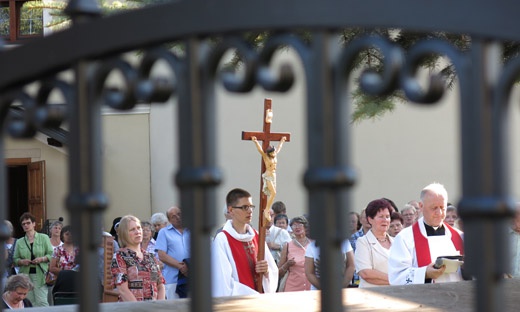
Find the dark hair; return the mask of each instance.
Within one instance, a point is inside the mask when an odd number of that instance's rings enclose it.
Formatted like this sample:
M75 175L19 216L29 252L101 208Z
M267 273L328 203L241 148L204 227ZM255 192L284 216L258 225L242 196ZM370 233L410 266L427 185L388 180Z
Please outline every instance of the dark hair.
M287 224L289 225L289 221L287 215L283 214L279 214L275 216L274 221L274 223L275 225L277 221L281 219L285 219Z
M286 208L285 204L281 201L277 201L272 204L271 208L275 214L285 214L286 212Z
M266 150L265 154L266 153L268 155L273 152L275 152L275 150L274 146L269 146Z
M63 240L64 233L69 232L72 234L72 226L68 225L64 226L61 230L60 235L60 239L63 243L64 239Z
M402 223L400 224L404 224L404 220L400 213L398 212L393 212L391 215L391 222L395 220L398 220Z
M19 220L21 224L24 221L22 220L30 219L33 224L36 220L35 216L32 214L28 212L26 212L22 214Z
M383 199L378 199L370 202L367 206L365 211L367 219L369 218L369 217L373 219L377 214L380 210L381 211L385 209L389 209L388 210L391 215L394 211L393 207L391 205L387 200Z
M119 227L119 223L122 217L118 217L114 219L113 222L112 226L109 232L114 238L116 242L117 240L118 242L118 234L116 228L118 225Z
M231 206L235 205L238 201L239 199L244 198L248 198L252 197L250 193L247 191L243 189L239 188L234 188L236 189L233 189L229 192L228 193L226 197L226 202L227 206Z
M393 208L395 212L399 212L399 211L395 203L390 199L386 198L381 198L389 202L390 204Z

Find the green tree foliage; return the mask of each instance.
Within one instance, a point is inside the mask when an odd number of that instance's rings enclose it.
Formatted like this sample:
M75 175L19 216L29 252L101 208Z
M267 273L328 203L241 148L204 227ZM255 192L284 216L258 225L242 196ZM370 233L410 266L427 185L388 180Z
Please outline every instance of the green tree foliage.
M39 7L39 3L42 3L42 1L30 1L25 3L24 3L20 12L20 23L19 27L20 31L20 35L24 36L35 35L43 35L43 9Z

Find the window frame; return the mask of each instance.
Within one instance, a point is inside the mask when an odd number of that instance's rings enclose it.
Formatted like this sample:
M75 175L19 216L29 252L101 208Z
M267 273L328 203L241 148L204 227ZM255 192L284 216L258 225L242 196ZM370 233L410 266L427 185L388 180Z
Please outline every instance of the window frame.
M7 43L17 43L35 38L43 37L43 27L42 29L42 34L24 35L21 34L21 21L20 23L22 9L24 4L32 0L0 0L2 7L9 7L9 36L0 36L0 38L4 39ZM42 11L42 24L43 22L43 9ZM8 3L8 5L4 4Z

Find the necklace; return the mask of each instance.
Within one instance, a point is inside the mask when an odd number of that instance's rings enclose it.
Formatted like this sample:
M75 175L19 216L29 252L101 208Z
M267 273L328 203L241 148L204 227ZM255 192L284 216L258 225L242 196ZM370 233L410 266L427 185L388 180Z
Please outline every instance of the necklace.
M378 241L383 243L387 241L387 238L385 234L385 237L380 239L381 238L376 237L376 238Z
M307 237L305 237L305 239L303 243L303 245L296 237L295 241L301 248L306 249L306 245L307 245L309 241Z

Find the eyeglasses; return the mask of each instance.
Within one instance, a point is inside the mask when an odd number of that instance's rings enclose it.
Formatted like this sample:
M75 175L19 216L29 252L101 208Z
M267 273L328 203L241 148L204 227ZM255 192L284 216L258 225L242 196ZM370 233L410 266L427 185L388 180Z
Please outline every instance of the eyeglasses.
M299 223L293 223L293 225L291 225L291 228L299 228L304 227L304 225Z
M414 214L404 214L401 216L406 217L414 216Z
M30 221L26 221L28 222L22 222L21 225L23 226L32 224L32 222Z
M255 208L255 206L253 205L244 205L242 206L232 206L232 208L241 209L244 211L248 211L249 209L254 210Z

